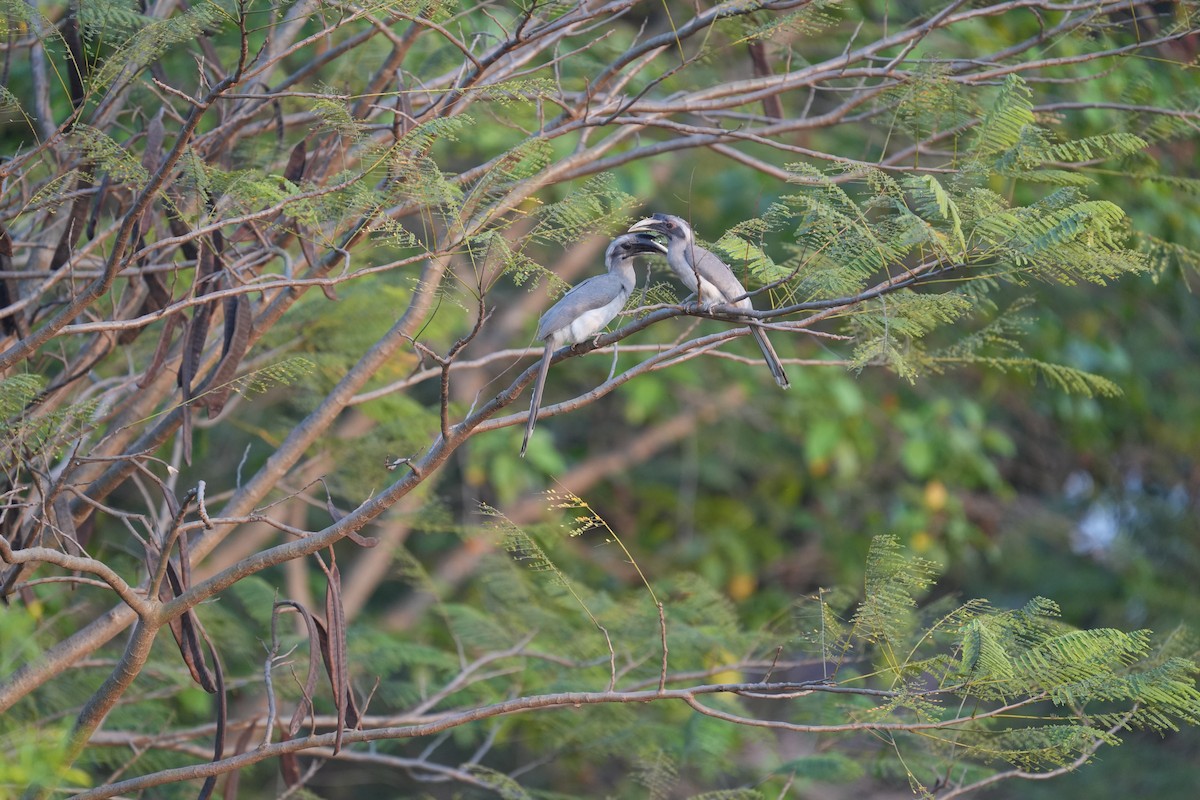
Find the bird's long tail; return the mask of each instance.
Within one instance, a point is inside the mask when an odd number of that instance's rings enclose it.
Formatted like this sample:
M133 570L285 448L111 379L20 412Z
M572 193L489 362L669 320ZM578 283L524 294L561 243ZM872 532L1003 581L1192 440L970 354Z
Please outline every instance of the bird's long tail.
M776 382L781 388L786 389L790 387L790 383L783 366L764 329L751 322L750 329L762 352L765 361L771 371Z
M526 429L519 456L524 457L529 440L533 432L536 422L546 379L553 352L553 345L547 340L537 379L534 387Z

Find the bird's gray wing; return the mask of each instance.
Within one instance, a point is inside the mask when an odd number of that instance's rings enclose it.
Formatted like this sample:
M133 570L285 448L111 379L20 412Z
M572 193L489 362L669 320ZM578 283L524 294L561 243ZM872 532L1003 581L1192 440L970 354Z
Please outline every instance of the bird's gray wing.
M752 309L753 305L749 297L742 297L747 293L730 268L719 257L707 250L698 246L694 248L695 269L702 279L721 291L723 302L732 302L735 306L745 309ZM759 347L776 383L782 388L789 388L790 383L782 363L765 332L755 320L749 319L751 333Z
M613 302L622 292L624 288L619 277L612 274L604 274L591 277L576 285L553 306L544 313L539 322L537 339L544 340L551 335L567 327L585 313L601 308Z
M534 387L526 429L520 452L523 458L536 423L549 367L554 349L559 343L557 334L566 331L564 342L570 340L577 341L568 329L582 317L612 305L608 310L600 313L599 317L585 322L585 326L590 330L590 323L598 323L597 330L610 321L620 310L628 293L628 288L619 276L609 273L589 278L574 287L543 315L539 322L537 337L545 342L543 355Z
M719 302L730 302L746 294L746 290L726 263L715 254L708 250L697 245L692 245L693 266L696 273L705 281L715 286L722 296ZM749 299L735 302L739 306L750 306ZM705 302L711 302L715 299L704 298Z

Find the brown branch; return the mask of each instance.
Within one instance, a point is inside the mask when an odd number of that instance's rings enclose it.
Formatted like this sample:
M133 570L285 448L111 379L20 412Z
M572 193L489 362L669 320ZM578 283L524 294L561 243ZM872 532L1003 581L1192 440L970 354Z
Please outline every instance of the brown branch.
M317 734L268 745L214 762L171 769L78 793L75 800L95 800L139 791L156 786L224 774L281 755L331 747L340 734L343 744L425 737L473 722L554 708L576 708L587 705L598 705L681 701L700 712L735 724L778 728L808 733L881 732L910 732L951 729L980 720L1003 715L1034 701L1021 701L990 711L933 722L850 722L841 724L811 725L780 723L719 712L698 702L700 696L765 690L762 683L704 685L678 689L628 691L568 692L529 696L477 707L431 715L424 721L412 724ZM843 691L857 694L854 689L815 682L768 685L790 694L801 689L816 692Z
M6 538L0 536L0 562L8 565L42 563L49 563L67 570L82 572L94 575L115 592L126 605L139 617L145 619L153 615L155 603L130 585L105 563L86 556L73 556L51 548L43 547L27 547L14 551Z

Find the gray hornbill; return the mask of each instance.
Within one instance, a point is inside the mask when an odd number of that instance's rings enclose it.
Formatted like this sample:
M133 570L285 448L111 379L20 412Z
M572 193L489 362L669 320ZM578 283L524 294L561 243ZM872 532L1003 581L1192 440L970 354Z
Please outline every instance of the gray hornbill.
M658 213L637 222L628 230L654 232L665 237L667 243L666 254L669 267L689 290L695 293L702 309L721 304L728 304L741 309L752 310L753 306L744 288L728 266L716 255L695 243L692 229L681 217ZM782 388L789 388L790 383L782 364L762 327L752 319L746 318L750 325L750 329L777 384Z
M563 346L582 342L599 333L623 308L636 284L633 262L637 255L649 253L665 254L667 249L650 235L638 233L626 233L611 241L605 253L606 274L590 277L571 289L541 317L536 337L546 345L534 388L526 430L520 453L523 458L536 422L547 373L554 351Z

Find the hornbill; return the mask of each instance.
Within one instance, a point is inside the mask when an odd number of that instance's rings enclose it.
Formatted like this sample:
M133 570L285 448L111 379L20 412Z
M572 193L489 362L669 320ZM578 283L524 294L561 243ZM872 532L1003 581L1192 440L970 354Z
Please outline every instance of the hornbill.
M616 238L609 245L605 254L606 274L590 277L571 289L541 317L536 337L546 344L535 385L526 430L520 452L523 458L536 422L547 373L554 351L565 345L580 343L597 334L622 310L636 283L633 261L637 255L649 253L666 253L667 249L650 235L638 233L627 233Z
M702 309L719 304L729 304L737 308L752 310L753 306L744 288L728 266L716 255L695 243L691 228L681 217L657 213L634 224L629 231L652 231L665 237L667 244L666 253L668 265L688 289L695 293ZM790 382L779 358L761 326L752 318L744 318L750 323L750 329L777 384L782 388L789 388Z

